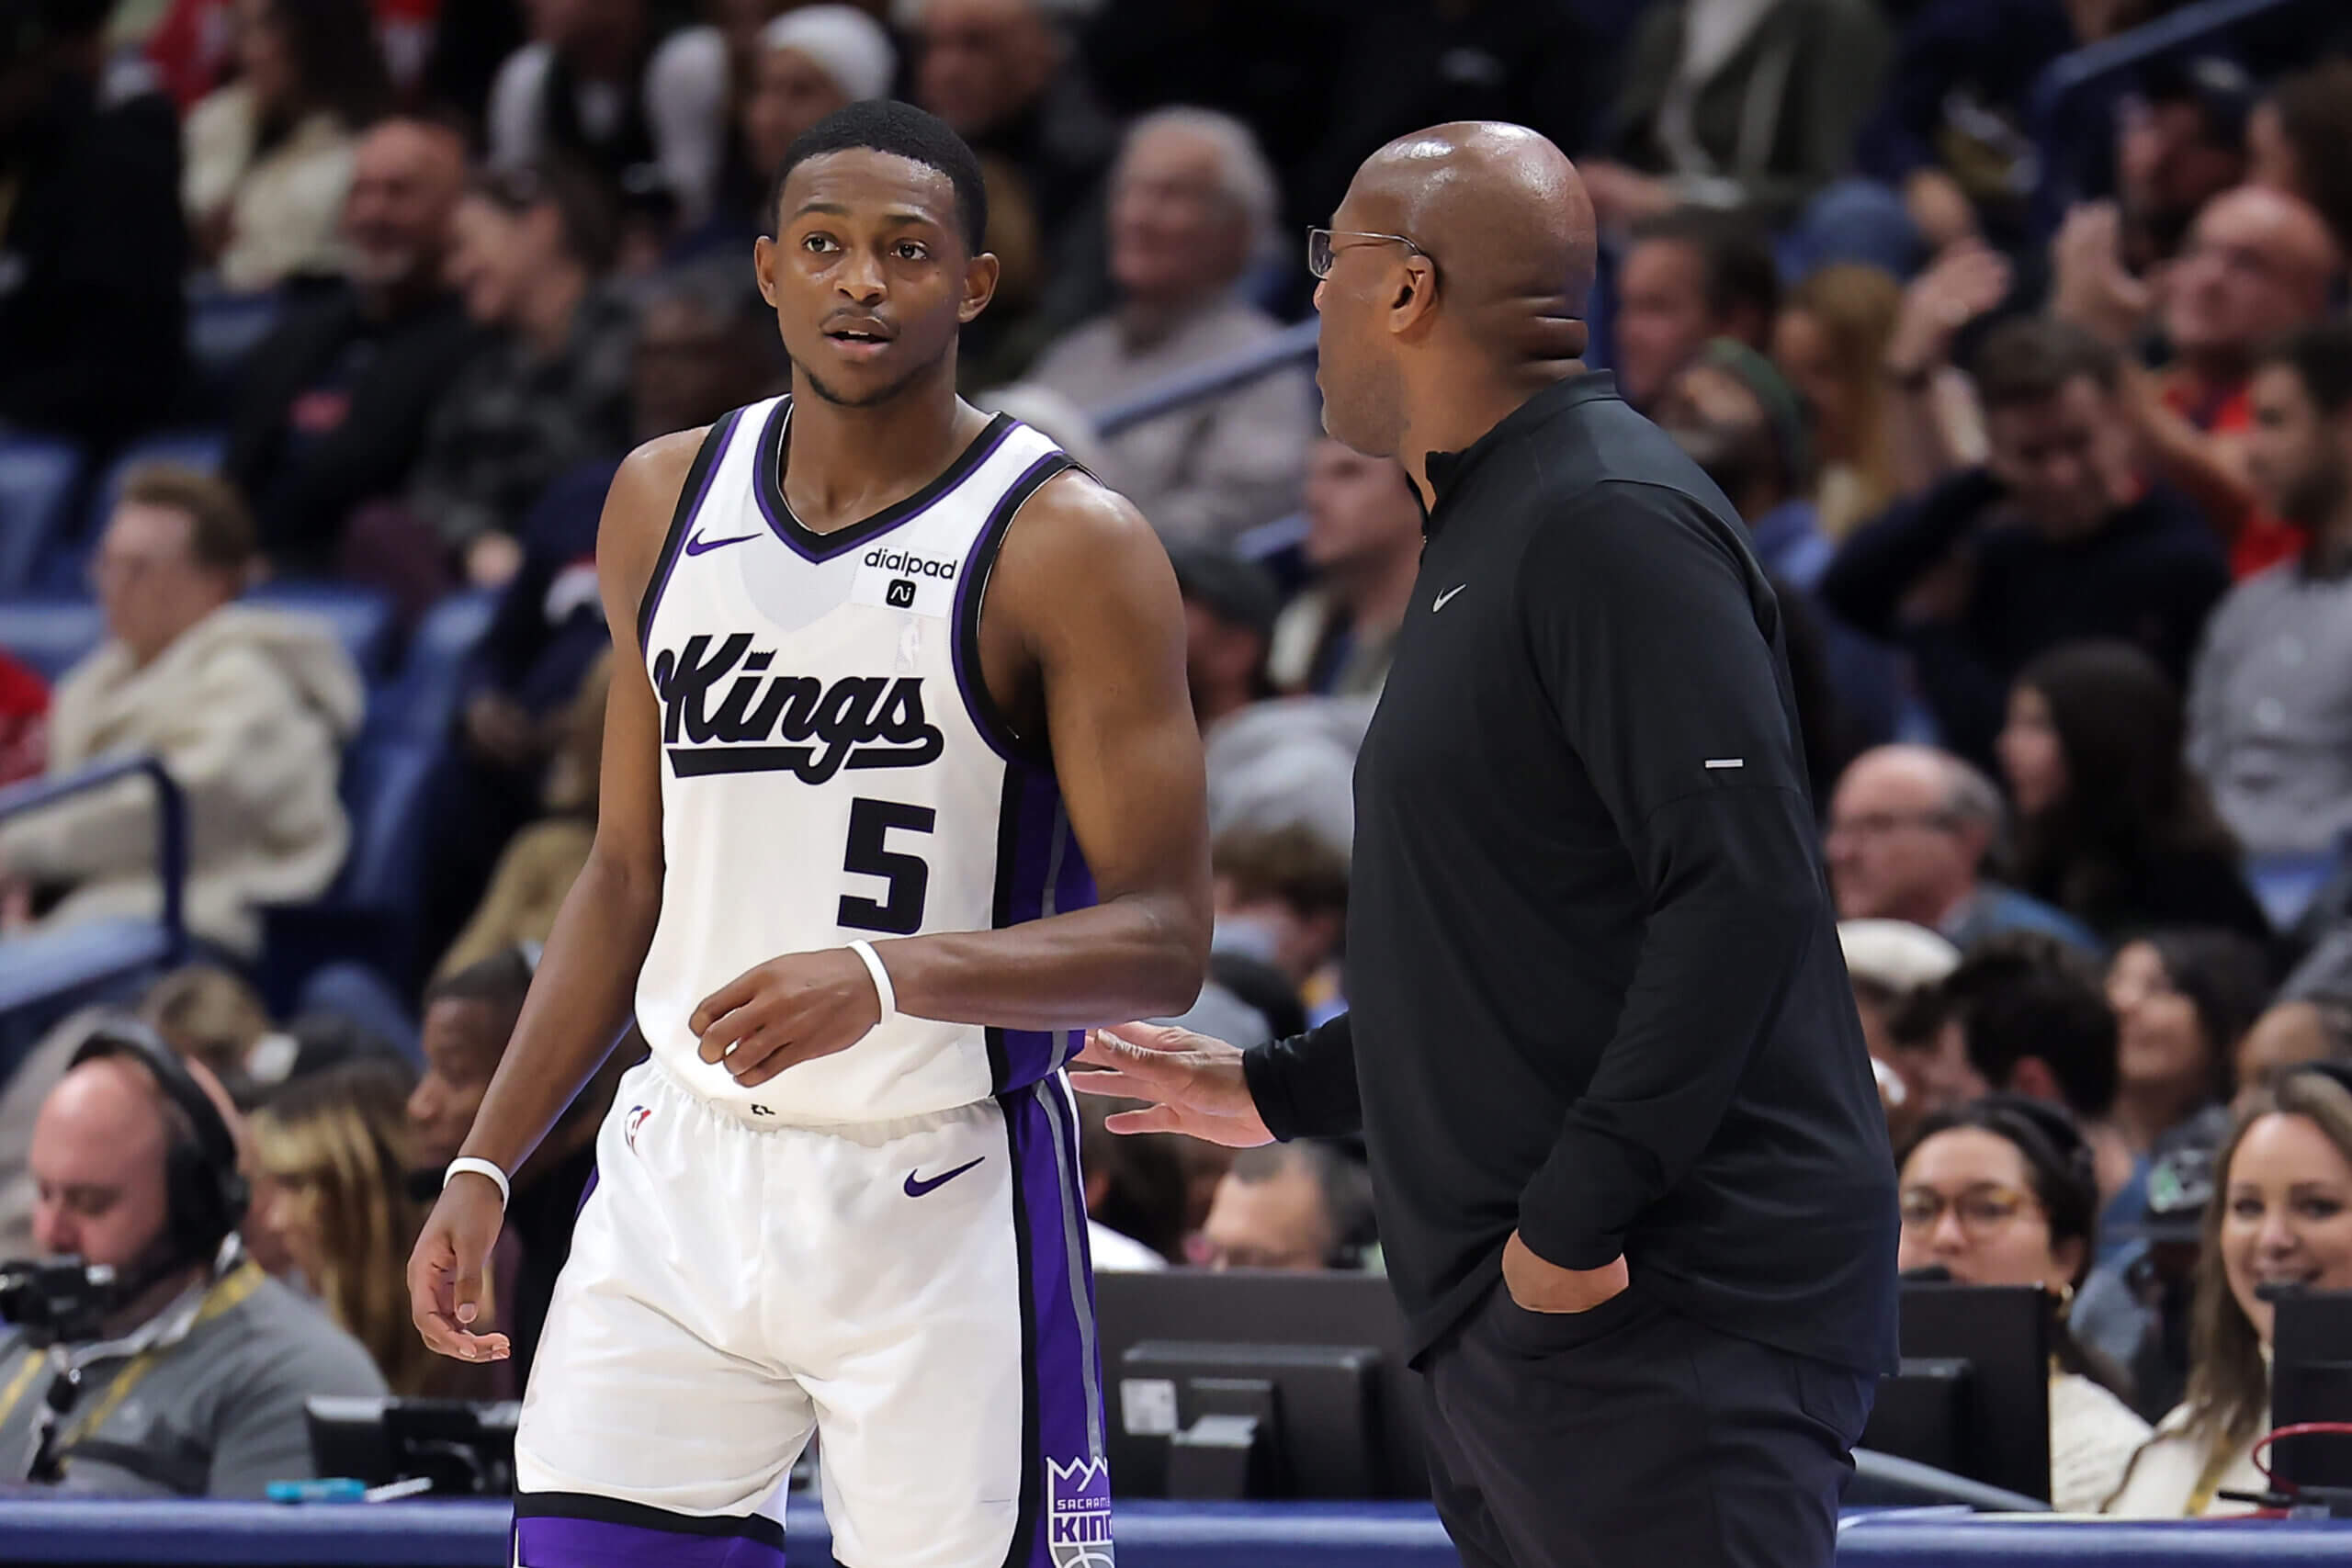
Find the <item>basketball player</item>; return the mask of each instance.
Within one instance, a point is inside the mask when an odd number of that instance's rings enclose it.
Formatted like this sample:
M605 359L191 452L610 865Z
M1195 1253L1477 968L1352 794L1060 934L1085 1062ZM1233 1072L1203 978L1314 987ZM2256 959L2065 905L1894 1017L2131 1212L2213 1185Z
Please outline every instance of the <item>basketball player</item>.
M503 1337L474 1332L506 1182L630 1015L652 1048L618 1093L531 1379L517 1441L516 1561L535 1568L632 1560L780 1564L786 1473L814 1430L822 1434L823 1501L847 1568L1101 1568L1110 1562L1107 1474L1073 1111L1061 1071L1091 1021L1186 1009L1202 983L1210 922L1203 763L1185 690L1182 611L1168 558L1143 519L1032 430L956 397L957 331L987 307L997 276L975 156L940 120L899 103L859 103L811 129L787 155L755 266L794 364L791 394L639 448L615 478L597 561L616 654L596 845L553 931L514 1035L410 1265L414 1319L435 1349L474 1360L505 1354Z

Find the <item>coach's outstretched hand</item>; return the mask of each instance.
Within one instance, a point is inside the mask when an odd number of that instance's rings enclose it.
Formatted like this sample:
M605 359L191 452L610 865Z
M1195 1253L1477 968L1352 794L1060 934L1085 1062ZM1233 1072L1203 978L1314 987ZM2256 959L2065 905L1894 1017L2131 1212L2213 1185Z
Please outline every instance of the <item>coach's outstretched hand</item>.
M1093 1070L1072 1074L1069 1081L1080 1092L1143 1100L1151 1102L1148 1108L1114 1113L1105 1122L1110 1131L1122 1134L1173 1132L1231 1147L1250 1147L1273 1141L1252 1100L1244 1074L1241 1052L1231 1044L1184 1029L1137 1023L1091 1032L1075 1063Z
M428 1347L444 1356L472 1361L506 1359L512 1352L508 1337L503 1333L477 1334L470 1327L480 1317L488 1262L503 1225L503 1209L498 1189L483 1176L466 1172L447 1184L426 1221L410 1259L407 1274L413 1322Z

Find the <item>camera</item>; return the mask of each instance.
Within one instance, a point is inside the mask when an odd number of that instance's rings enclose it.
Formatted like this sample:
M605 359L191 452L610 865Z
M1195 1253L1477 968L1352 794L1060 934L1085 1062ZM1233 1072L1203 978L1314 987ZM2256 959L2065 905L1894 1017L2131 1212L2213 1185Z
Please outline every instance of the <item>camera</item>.
M33 1347L98 1340L102 1336L102 1324L119 1303L116 1271L111 1266L88 1264L77 1257L0 1262L0 1322L17 1326Z

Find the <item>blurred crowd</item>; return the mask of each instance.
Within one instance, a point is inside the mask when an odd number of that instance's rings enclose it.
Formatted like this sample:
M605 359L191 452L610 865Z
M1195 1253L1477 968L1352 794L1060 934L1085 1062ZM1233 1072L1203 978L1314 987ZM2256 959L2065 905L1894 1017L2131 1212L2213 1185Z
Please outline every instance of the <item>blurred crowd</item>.
M68 442L97 469L160 433L209 432L218 462L134 467L48 581L100 606L105 639L54 682L0 653L0 780L63 775L118 754L159 755L191 805L187 918L203 962L20 1041L0 1100L0 1257L68 1251L130 1267L169 1228L175 1172L85 1039L147 1026L220 1090L252 1193L236 1274L170 1275L110 1327L131 1339L250 1269L308 1299L357 1347L308 1392L510 1393L526 1369L627 1043L518 1176L491 1295L517 1357L494 1369L431 1361L409 1329L400 1262L503 1048L537 953L592 835L607 649L593 563L603 492L629 446L785 389L788 369L748 264L775 166L797 134L850 101L897 96L937 112L980 152L1002 284L961 348L967 395L1036 423L1136 502L1167 541L1188 610L1190 689L1209 759L1217 920L1210 983L1185 1022L1238 1043L1294 1032L1344 1007L1352 761L1415 586L1423 510L1401 467L1323 439L1305 361L1138 418L1136 397L1275 341L1312 306L1295 241L1382 141L1434 121L1498 118L1538 128L1577 158L1603 228L1593 357L1722 487L1782 599L1832 886L1902 1172L1903 1265L1983 1283L2043 1283L2064 1304L2051 1415L2059 1505L2177 1517L2257 1482L2248 1450L2267 1426L2268 1283L2352 1288L2352 1081L2299 1065L2352 1060L2352 28L2332 4L2292 5L2106 76L2038 118L2032 90L2053 60L2160 19L2167 0L0 0L0 438ZM288 1000L267 915L328 896L357 852L351 781L379 730L386 683L326 623L255 590L309 581L377 594L403 638L458 595L493 604L432 736L403 939ZM1084 1150L1098 1267L1378 1268L1361 1150L1308 1144L1245 1153L1104 1134L1092 1101ZM130 783L0 825L0 931L39 934L159 906L153 810ZM83 1434L215 1455L200 1491L245 1487L233 1388L85 1412ZM249 303L267 331L224 362L197 325ZM30 1382L0 1340L0 1440Z

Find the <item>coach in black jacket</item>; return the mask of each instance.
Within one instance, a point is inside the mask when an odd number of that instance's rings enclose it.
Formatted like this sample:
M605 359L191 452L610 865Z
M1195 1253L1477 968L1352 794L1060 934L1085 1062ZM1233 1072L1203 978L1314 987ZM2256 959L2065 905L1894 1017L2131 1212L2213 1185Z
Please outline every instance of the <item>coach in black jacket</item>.
M1839 1495L1878 1372L1894 1364L1894 1175L1818 856L1778 609L1732 506L1675 446L1578 361L1593 250L1590 208L1566 159L1522 128L1464 123L1403 139L1367 162L1315 253L1327 425L1344 442L1405 461L1430 508L1420 582L1359 763L1349 948L1350 1016L1246 1055L1196 1035L1138 1028L1097 1035L1081 1060L1107 1071L1086 1088L1158 1101L1110 1122L1114 1131L1178 1130L1236 1145L1363 1127L1374 1168L1385 1254L1426 1375L1433 1494L1471 1568L1829 1564Z

